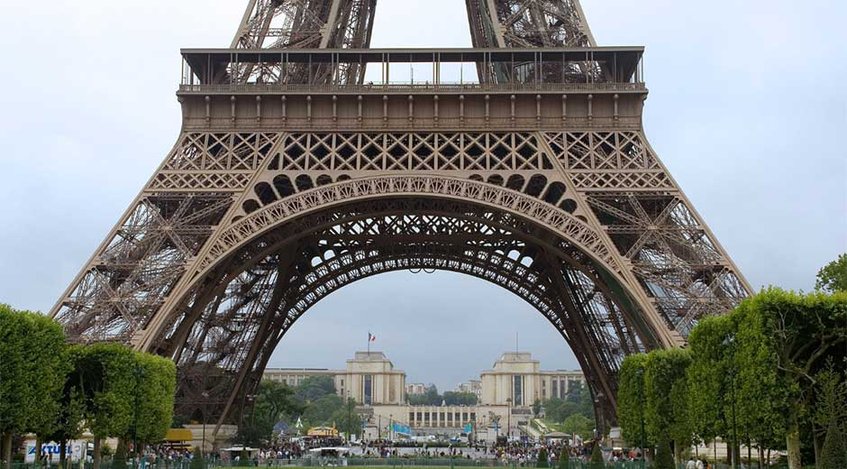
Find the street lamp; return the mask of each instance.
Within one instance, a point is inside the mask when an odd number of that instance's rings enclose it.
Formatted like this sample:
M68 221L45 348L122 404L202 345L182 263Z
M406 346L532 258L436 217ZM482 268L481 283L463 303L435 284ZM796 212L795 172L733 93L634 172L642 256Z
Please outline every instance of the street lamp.
M732 446L731 469L737 469L738 449L736 407L736 373L737 373L735 361L735 337L732 335L728 335L721 344L729 349L730 355L730 370L731 403L732 425Z
M644 406L644 368L639 368L637 369L639 381L638 391L640 422L641 458L641 467L644 469L646 464L645 457L645 429Z
M143 368L137 363L134 369L135 384L134 398L133 432L133 448L134 454L133 463L133 467L138 467L139 459L140 458L138 440L138 421L140 410L139 411L140 403L140 390L141 382L144 372Z
M206 439L207 412L207 402L210 394L206 391L204 391L200 394L203 398L203 405L202 416L203 420L202 435L201 454L204 464L204 468L206 463L205 459L205 447L207 442Z
M511 407L512 401L511 397L507 397L506 400L508 408L507 419L507 445L510 441L511 437Z

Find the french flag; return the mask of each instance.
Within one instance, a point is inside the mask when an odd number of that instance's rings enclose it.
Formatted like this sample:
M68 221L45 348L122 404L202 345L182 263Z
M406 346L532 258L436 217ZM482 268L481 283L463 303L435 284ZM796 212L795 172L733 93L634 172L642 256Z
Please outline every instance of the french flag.
M370 332L368 332L368 342L375 342L376 338L377 337Z

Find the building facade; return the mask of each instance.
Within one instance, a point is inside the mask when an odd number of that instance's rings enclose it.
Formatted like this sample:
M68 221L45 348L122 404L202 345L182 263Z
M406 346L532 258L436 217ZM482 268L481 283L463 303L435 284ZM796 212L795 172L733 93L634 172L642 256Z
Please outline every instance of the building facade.
M357 411L367 421L369 438L385 437L394 423L406 425L421 433L456 433L464 431L470 425L476 432L486 428L489 434L505 434L516 435L521 426L528 424L533 415L531 408L534 402L555 398L564 398L573 387L586 382L581 371L541 371L540 362L526 352L509 352L502 354L490 370L483 371L479 379L460 384L456 391L475 393L480 401L474 406L413 406L408 404L407 395L424 393L429 386L419 383L405 384L405 372L396 369L383 352L356 352L355 357L347 361L345 370L338 370L307 368L272 368L266 370L264 378L294 386L311 376L328 376L333 379L336 391L340 396L352 398L359 406Z

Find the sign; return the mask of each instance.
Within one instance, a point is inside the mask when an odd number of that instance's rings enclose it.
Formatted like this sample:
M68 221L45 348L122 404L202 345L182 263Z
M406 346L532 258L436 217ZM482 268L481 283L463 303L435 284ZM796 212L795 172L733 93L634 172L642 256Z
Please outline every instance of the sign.
M87 442L83 440L72 440L67 442L66 451L66 455L67 459L73 462L79 462L81 457L84 457L85 450ZM47 460L58 463L60 459L61 449L60 444L53 442L43 443L41 449ZM34 440L27 440L26 445L25 463L34 463L36 459L36 445Z
M410 436L412 432L411 433L411 429L409 426L397 423L394 423L392 427L393 432L396 434Z

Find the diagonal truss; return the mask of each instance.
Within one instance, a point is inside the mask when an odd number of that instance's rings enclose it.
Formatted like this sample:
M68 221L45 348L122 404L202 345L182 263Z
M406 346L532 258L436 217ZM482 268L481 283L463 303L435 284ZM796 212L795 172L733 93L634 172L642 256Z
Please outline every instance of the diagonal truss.
M443 57L475 57L482 83L469 86L362 85L368 55L348 49L368 49L377 0L251 0L230 51L184 52L189 77L180 90L184 128L173 150L50 313L79 342L120 342L175 358L180 370L177 411L190 419L205 410L221 424L237 420L279 340L312 306L341 287L384 272L407 270L423 275L434 270L458 272L499 285L533 305L567 340L588 378L600 418L614 422L618 368L625 355L654 348L684 346L687 335L702 317L727 311L751 292L740 273L647 142L640 120L646 89L640 79L640 48L597 48L578 0L466 0L475 50L405 50L410 62L431 56L436 69Z

